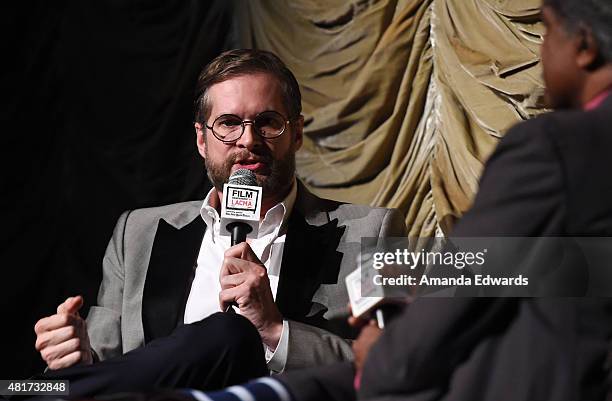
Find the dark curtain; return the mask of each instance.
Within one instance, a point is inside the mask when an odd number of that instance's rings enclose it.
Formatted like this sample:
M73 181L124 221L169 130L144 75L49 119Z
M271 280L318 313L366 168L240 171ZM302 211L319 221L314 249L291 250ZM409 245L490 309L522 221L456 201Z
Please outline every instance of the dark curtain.
M2 321L4 361L1 365L0 378L25 378L45 367L34 347L34 324L40 317L54 313L56 306L68 296L82 293L86 301L82 316L95 301L101 274L100 262L117 217L123 210L201 198L209 188L202 162L196 153L192 106L193 88L201 67L226 48L235 47L232 3L227 1L146 0L48 1L41 0L3 6L2 17L4 30L2 92L7 101L1 111L3 132L2 195L5 203L2 236Z

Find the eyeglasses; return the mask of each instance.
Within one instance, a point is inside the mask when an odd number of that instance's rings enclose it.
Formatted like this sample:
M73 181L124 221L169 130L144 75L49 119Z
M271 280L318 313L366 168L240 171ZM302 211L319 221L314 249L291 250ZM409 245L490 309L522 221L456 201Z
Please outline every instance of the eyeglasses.
M252 120L245 120L233 114L223 114L216 118L211 126L205 125L210 130L217 139L225 143L229 143L237 141L243 134L247 124L252 124L255 132L262 137L266 139L270 139L278 137L282 135L290 121L276 111L265 111L260 113Z

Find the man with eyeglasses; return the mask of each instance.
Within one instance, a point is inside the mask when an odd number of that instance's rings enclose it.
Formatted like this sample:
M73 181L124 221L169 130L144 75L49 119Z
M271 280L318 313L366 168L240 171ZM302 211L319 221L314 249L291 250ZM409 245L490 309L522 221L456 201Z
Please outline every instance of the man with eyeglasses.
M37 348L51 369L42 377L71 379L71 397L125 391L146 391L156 388L190 387L211 390L275 372L352 359L352 348L346 340L354 334L343 321L332 317L344 314L348 300L343 278L357 267L361 237L405 236L404 218L396 210L344 204L315 197L295 178L295 154L302 144L304 119L301 113L301 96L296 78L274 54L256 50L233 50L220 55L205 68L198 79L194 122L198 149L213 187L204 200L125 212L119 219L103 261L104 275L96 305L91 308L86 323L77 313L83 302L82 297L71 297L58 307L58 314L42 319L36 324ZM231 247L229 237L220 235L220 202L223 186L236 169L251 169L263 191L258 238ZM222 313L233 304L237 313Z

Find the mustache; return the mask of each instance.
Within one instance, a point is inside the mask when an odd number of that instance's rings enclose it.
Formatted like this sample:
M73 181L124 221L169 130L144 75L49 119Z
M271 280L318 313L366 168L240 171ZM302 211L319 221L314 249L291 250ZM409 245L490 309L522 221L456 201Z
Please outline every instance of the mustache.
M228 165L232 165L238 162L247 160L249 161L260 162L268 164L272 163L272 156L269 154L258 154L247 151L245 152L240 152L233 155L229 158Z

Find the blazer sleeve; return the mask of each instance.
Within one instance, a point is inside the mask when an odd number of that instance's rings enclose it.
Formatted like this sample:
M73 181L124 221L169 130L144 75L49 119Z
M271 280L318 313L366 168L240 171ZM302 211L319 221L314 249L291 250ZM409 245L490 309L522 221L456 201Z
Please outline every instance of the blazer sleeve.
M369 353L362 376L361 397L376 400L410 395L421 400L440 399L447 390L453 373L460 364L465 361L482 339L493 334L516 314L520 300L515 298L418 298L387 329ZM461 237L554 235L562 230L564 213L563 176L559 155L540 120L519 125L508 133L489 160L473 207L458 224L452 236Z
M289 328L289 335L287 359L284 370L292 370L315 366L325 365L340 361L352 361L353 357L351 345L349 341L342 338L323 329L296 321L288 320Z
M120 216L116 225L111 239L107 247L103 260L103 278L98 294L97 305L91 307L87 318L87 327L91 345L96 359L102 360L121 355L122 351L121 318L124 283L124 234L127 220L130 212L126 211Z
M285 366L285 370L325 365L337 362L353 360L353 354L350 340L345 339L326 330L311 325L289 320L289 334L287 360ZM388 209L381 220L380 225L379 237L400 237L406 235L406 228L403 215L397 209ZM348 298L337 301L348 304ZM338 285L344 285L343 279Z

